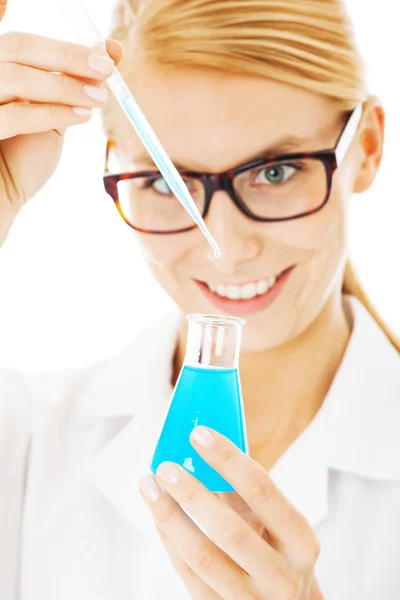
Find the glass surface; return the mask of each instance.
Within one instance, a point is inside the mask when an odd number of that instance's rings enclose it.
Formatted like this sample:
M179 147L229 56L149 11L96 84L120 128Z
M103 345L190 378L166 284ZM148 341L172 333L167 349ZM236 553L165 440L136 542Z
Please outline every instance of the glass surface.
M190 315L186 354L184 364L176 385L170 406L153 456L150 463L153 474L163 461L171 461L180 465L195 476L212 492L233 492L232 486L204 461L192 446L189 437L192 430L199 425L207 426L223 434L239 447L243 452L248 453L248 446L238 366L238 360L243 322L239 319L197 315Z
M252 213L257 216L271 219L287 217L312 211L324 202L327 188L327 178L324 164L320 160L309 158L285 162L279 162L238 174L234 180L234 188L237 194Z
M327 172L322 161L311 158L305 158L288 162L277 162L247 170L233 177L232 182L234 193L254 216L269 219L279 219L310 212L316 209L324 202L327 192ZM120 180L118 184L118 194L121 209L127 221L138 229L157 232L169 231L191 227L192 222L189 216L169 188L164 178L155 170L146 175ZM186 175L182 172L182 177L199 212L204 216L206 208L206 191L204 180L200 177Z
M148 177L139 177L127 180L118 181L118 194L121 209L127 221L139 229L157 231L172 230L191 227L193 223L189 215L171 191L161 174L155 174ZM204 203L205 197L202 181L190 180L186 176L183 179L201 215L204 211Z

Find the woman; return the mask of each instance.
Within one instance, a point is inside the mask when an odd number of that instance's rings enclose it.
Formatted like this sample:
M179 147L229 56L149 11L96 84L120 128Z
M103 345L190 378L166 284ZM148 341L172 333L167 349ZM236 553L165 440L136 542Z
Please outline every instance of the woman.
M106 172L105 183L123 218L135 232L151 271L176 303L178 313L143 333L118 357L87 369L28 378L10 370L1 374L3 418L2 599L192 598L198 600L267 598L397 600L400 580L397 558L400 548L400 461L398 449L400 367L398 343L371 309L348 264L348 210L351 194L363 192L373 184L382 157L384 113L379 101L366 93L362 67L343 3L326 0L185 0L146 0L138 6L131 0L120 0L108 53L118 64L125 48L122 72L170 156L179 167L223 253L217 260L169 190L113 100L106 105L105 126L109 139L109 158L119 158L119 174ZM100 51L27 35L9 34L0 37L1 226L5 237L20 207L45 183L59 161L64 128L89 120L92 107L103 107L107 95L102 86L113 65ZM234 486L237 493L216 498L180 467L164 464L153 478L146 475L148 461L183 360L186 334L184 315L189 312L225 313L246 318L240 367L251 459L215 432L199 426L191 435L195 449Z

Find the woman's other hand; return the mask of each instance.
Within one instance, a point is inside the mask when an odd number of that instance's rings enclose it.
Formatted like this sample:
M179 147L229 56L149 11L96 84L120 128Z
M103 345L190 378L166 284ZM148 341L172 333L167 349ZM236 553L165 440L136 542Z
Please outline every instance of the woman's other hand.
M319 543L311 527L305 519L288 501L274 485L267 472L222 435L200 426L193 432L201 434L204 441L202 446L192 435L192 444L202 457L233 486L238 494L228 494L221 498L210 492L196 479L180 466L170 463L160 465L156 478L148 477L141 484L142 493L151 511L160 535L174 567L194 600L279 600L323 600L314 575L314 567L319 554ZM208 533L208 538L195 523Z

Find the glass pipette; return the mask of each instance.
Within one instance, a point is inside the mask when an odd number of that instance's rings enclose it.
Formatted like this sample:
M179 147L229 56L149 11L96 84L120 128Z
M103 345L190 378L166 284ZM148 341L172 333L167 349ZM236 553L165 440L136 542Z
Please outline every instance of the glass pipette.
M219 247L209 231L187 187L147 120L116 67L114 67L111 76L107 79L107 83L126 115L171 190L194 221L198 226L213 249L215 257L219 258L221 254ZM106 50L105 42L95 25L83 1L83 9L100 45Z

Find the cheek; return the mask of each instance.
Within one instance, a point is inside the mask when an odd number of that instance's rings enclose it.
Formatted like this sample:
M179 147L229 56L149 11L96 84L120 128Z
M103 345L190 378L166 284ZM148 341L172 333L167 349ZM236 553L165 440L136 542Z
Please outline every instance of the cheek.
M299 292L295 302L298 317L301 321L294 325L302 329L314 320L333 292L340 285L343 269L347 258L348 250L348 201L338 186L334 186L329 202L322 211L307 219L304 227L299 228L296 241L301 246L308 249L309 256L299 274Z
M294 338L303 331L315 320L330 296L340 283L343 269L347 257L348 241L347 227L348 223L347 214L348 210L346 196L338 187L334 187L329 202L319 213L301 220L281 224L279 234L280 238L284 243L296 249L300 257L299 267L295 273L288 290L285 319L285 325L277 318L280 323L280 334L286 340Z
M136 234L136 238L142 251L142 253L148 263L153 267L159 269L169 269L179 260L180 252L179 244L172 243L170 236L158 235L160 236L141 234Z
M151 235L136 233L135 237L141 249L142 254L148 267L156 279L168 293L174 296L174 292L179 288L180 282L179 273L183 265L187 263L188 257L192 248L193 243L190 243L189 234L169 235Z
M297 221L289 221L278 225L276 232L279 239L289 246L309 253L313 253L326 250L330 247L346 246L348 215L348 208L339 189L334 188L328 203L322 210L313 215Z
M338 263L347 252L348 246L348 216L351 193L348 180L345 176L340 177L335 176L333 180L331 194L328 202L323 209L313 215L294 221L290 221L279 224L279 229L277 233L282 241L286 244L304 252L310 261L324 261L335 257Z

